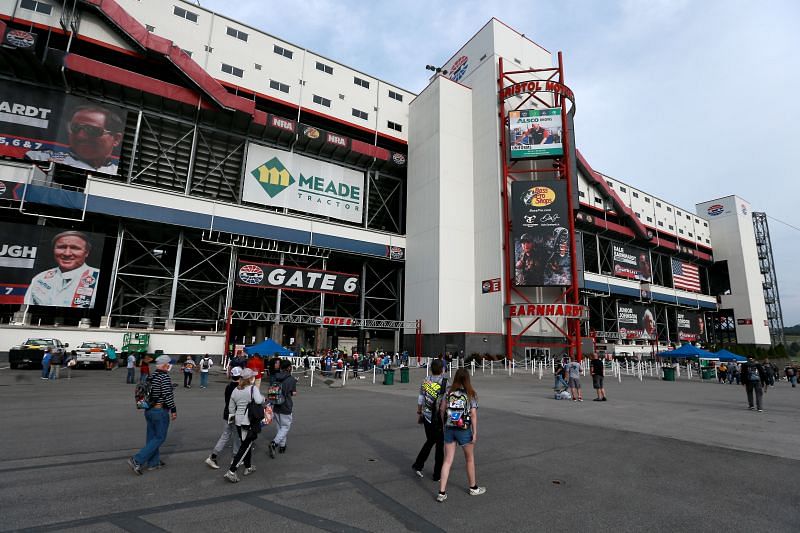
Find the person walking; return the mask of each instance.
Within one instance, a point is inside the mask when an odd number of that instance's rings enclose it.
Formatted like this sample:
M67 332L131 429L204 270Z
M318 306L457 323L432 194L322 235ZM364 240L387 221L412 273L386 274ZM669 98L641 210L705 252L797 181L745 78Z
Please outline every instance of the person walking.
M146 379L148 379L150 375L150 363L152 359L149 355L145 355L142 359L140 363L140 378L139 382L144 383Z
M133 353L129 353L126 364L127 364L127 369L126 384L135 384L135 370L136 358Z
M292 376L292 364L290 360L282 360L280 367L280 372L276 374L268 390L267 399L272 406L277 429L276 435L270 443L268 450L270 457L274 459L276 450L282 454L286 451L287 437L293 421L293 398L297 393L296 389L297 379Z
M128 460L128 464L135 474L142 475L144 465L149 470L158 469L166 465L160 460L160 447L166 439L170 422L176 420L177 414L172 383L169 372L172 368L170 357L166 355L162 355L155 359L156 369L150 379L150 397L152 401L149 408L144 411L147 426L146 445Z
M763 383L764 387L764 393L766 393L768 386L775 386L775 381L776 375L773 367L768 358L765 360L762 366L765 378Z
M600 359L597 353L592 353L590 364L590 371L592 378L593 384L597 397L592 401L607 401L604 386L604 363L602 359Z
M42 361L42 365L41 380L49 380L49 369L52 356L50 348L45 348L43 355Z
M445 398L440 407L440 412L444 421L444 457L439 484L439 491L436 497L437 502L444 502L447 498L446 488L455 453L456 444L460 445L464 452L468 485L468 494L475 496L486 493L486 488L477 485L474 460L474 446L477 440L478 431L478 400L477 395L471 384L469 372L462 367L455 372L452 384L447 390Z
M208 384L208 378L210 369L213 365L213 360L208 354L204 354L206 355L201 359L199 363L200 373L200 388L203 389L207 388Z
M250 425L248 410L248 404L252 401L258 404L265 404L265 399L254 383L256 373L252 369L246 368L242 371L238 386L233 390L228 404L229 420L235 424L238 435L241 441L240 447L234 457L229 468L224 475L225 479L232 483L241 481L237 475L238 467L244 464L245 468L244 473L245 477L251 474L257 469L251 463L252 448L260 430L260 425L256 424Z
M787 366L785 369L785 374L787 381L791 384L792 388L795 388L797 383L797 373L796 369L792 366Z
M745 384L749 409L753 410L757 408L757 412L763 412L762 405L763 390L762 386L766 381L766 375L762 366L751 355L746 363L742 363L741 370L741 382ZM755 406L754 408L753 396L755 392Z
M423 469L432 448L435 448L434 455L433 480L440 481L444 455L444 435L440 407L447 385L447 378L443 376L443 365L441 360L437 359L431 363L430 374L421 384L417 402L417 415L424 427L426 439L415 460L412 467L418 477L424 478Z
M264 360L259 353L256 353L247 360L246 367L252 369L256 373L255 382L255 386L260 389L260 386L264 372L265 368Z
M232 392L238 385L242 372L241 367L232 367L230 381L226 386L224 393L224 406L223 415L224 425L223 430L209 457L206 458L205 463L211 468L216 469L220 469L217 458L230 441L232 444L232 457L236 456L241 444L238 432L236 430L236 425L229 422L229 403Z
M566 366L566 370L568 377L568 385L573 401L583 402L580 379L581 365L576 361L570 361L568 357L568 362Z
M117 354L115 349L113 346L109 346L106 351L106 371L112 371L117 365Z
M194 370L195 372L196 365L191 355L188 355L181 368L183 373L183 384L184 388L191 388L191 386Z
M62 364L63 358L62 352L56 352L51 355L49 370L49 376L48 376L50 380L57 380L60 376L60 368Z

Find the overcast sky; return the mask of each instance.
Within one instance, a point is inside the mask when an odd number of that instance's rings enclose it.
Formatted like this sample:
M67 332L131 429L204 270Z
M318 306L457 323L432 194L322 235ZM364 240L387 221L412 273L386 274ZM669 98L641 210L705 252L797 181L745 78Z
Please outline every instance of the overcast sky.
M595 169L693 211L696 203L735 194L750 202L753 209L800 228L797 166L794 160L800 138L800 2L792 0L581 0L513 2L489 0L436 1L426 0L308 0L301 2L285 0L201 0L200 5L416 93L428 83L426 64L442 65L493 16L553 52L563 51L566 81L576 94L576 135L578 147ZM800 267L800 230L769 220L785 326L800 324L800 278L793 269Z

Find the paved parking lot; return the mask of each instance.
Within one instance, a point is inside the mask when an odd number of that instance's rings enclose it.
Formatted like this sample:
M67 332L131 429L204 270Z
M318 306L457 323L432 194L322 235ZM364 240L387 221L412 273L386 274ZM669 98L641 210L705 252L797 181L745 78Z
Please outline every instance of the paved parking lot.
M0 526L1 530L150 531L313 531L488 531L499 528L511 531L797 531L800 520L796 474L800 465L800 419L797 408L800 392L783 382L765 396L765 413L748 412L742 386L624 377L622 382L608 381L609 403L592 402L590 389L583 403L551 400L551 377L476 373L474 382L480 398L480 432L476 450L478 481L489 489L484 496L468 496L462 456L457 455L445 504L434 502L436 486L430 479L432 457L422 481L409 468L424 437L415 415L416 386L424 371L412 370L412 383L384 386L369 379L349 381L343 389L338 381L315 379L313 390L301 376L288 452L271 461L264 451L274 428L263 433L253 462L259 470L233 486L202 463L220 432L224 377L215 373L208 389L176 389L179 414L161 454L168 467L135 477L124 461L144 443L144 420L133 404L133 387L125 384L125 371L74 371L72 380L42 381L36 371L1 369L0 374L0 451Z

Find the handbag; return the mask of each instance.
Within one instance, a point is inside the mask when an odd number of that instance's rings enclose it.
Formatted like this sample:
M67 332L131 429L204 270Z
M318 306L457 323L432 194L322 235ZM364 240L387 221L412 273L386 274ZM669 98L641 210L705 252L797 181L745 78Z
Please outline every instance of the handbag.
M272 422L274 413L271 405L267 405L264 409L264 417L261 424L264 426L268 425Z
M255 402L253 395L254 386L251 386L251 401L247 404L248 419L250 427L257 430L260 426L265 417L265 412L264 405L259 403Z

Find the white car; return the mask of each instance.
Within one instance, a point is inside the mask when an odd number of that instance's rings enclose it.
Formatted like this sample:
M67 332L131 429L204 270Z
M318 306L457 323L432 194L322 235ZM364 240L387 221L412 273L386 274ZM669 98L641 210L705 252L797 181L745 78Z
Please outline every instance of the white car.
M80 346L75 349L76 357L75 357L77 366L81 367L94 366L104 368L108 348L113 347L110 343L92 341L90 342L83 342Z

